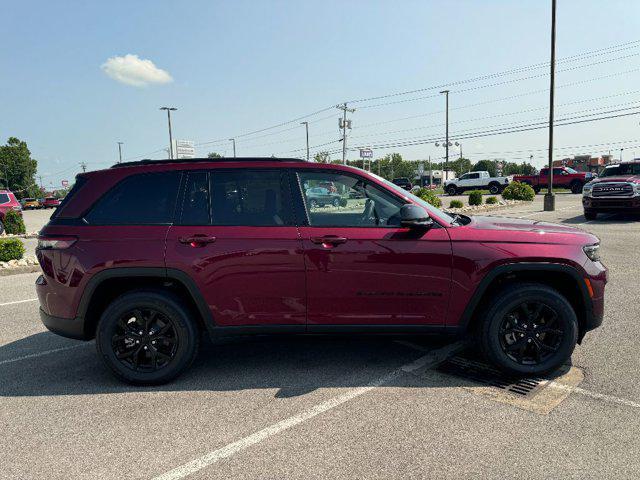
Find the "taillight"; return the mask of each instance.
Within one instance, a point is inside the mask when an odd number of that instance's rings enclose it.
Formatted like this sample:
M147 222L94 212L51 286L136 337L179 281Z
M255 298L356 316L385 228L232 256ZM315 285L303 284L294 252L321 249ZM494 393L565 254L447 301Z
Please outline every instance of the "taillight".
M20 205L16 205L18 206L12 206L12 209L15 211L21 211L22 209Z
M77 237L61 237L39 237L38 242L37 249L45 250L49 250L56 249L56 250L69 248L77 241Z

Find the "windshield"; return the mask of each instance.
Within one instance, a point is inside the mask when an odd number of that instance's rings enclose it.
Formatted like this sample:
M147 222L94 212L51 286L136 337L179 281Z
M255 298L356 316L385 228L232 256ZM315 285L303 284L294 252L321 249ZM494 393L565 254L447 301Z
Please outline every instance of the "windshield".
M621 164L610 166L605 168L600 175L600 177L622 176L633 175L640 175L640 163L634 163L630 164Z
M371 172L365 172L374 177L383 183L390 189L394 191L403 197L407 197L416 203L425 208L428 212L433 214L446 222L450 224L454 222L454 218L446 213L430 204L417 196L406 190Z
M571 168L567 167L565 167L566 172L570 174L574 174L578 173L577 171Z

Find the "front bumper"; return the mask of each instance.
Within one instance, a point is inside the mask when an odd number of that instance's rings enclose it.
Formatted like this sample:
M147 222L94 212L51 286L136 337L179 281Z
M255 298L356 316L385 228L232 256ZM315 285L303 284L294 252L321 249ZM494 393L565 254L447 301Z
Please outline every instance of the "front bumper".
M640 213L640 196L635 196L633 197L608 198L588 197L583 197L582 202L585 210L591 210L601 212L614 212L619 211L636 212Z
M57 317L48 314L40 307L40 317L42 322L48 330L54 333L68 338L86 340L84 328L84 322L82 318L73 318L73 319Z

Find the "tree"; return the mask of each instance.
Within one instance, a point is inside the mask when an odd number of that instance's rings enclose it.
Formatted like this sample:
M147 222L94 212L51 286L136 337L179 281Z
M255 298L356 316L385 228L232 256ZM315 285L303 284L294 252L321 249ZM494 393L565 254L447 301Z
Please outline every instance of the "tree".
M449 168L455 171L456 175L459 178L463 174L468 172L473 168L469 159L463 158L459 158L455 160L450 162L449 163Z
M26 142L22 141L15 137L10 137L5 145L0 147L0 175L3 180L2 182L6 188L10 188L15 193L18 198L22 198L28 195L27 189L36 185L34 179L37 169L37 161L31 157L31 153L28 148Z
M497 176L497 162L494 160L481 160L472 166L472 171L488 171L490 176Z
M209 154L208 152L207 158L215 159L218 158L222 158L222 155L219 154L215 152L210 152Z
M313 158L315 162L320 163L330 163L330 157L329 153L325 151L323 151L316 153Z

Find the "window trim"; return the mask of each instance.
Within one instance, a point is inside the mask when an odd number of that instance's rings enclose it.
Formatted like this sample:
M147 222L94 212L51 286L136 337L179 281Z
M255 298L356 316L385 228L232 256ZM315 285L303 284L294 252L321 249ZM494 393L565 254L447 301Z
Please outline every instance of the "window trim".
M367 228L372 229L377 228L402 230L407 229L401 226L379 225L370 226L364 225L353 226L337 225L312 225L309 218L309 212L306 203L305 197L300 179L300 173L304 172L336 174L360 179L389 195L405 205L407 204L406 200L394 192L363 176L347 171L322 168L321 169L311 168L297 169L292 172L295 178L297 185L296 192L298 193L293 197L298 197L295 202L301 202L302 211L304 212L304 226L314 228Z

